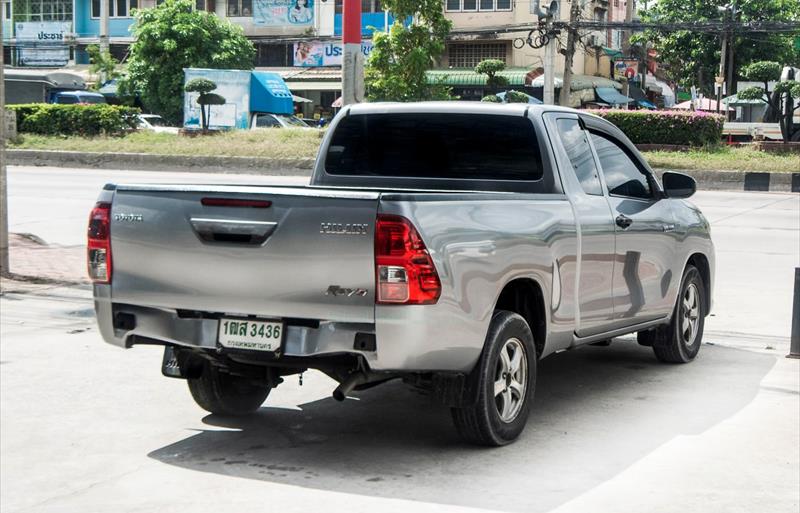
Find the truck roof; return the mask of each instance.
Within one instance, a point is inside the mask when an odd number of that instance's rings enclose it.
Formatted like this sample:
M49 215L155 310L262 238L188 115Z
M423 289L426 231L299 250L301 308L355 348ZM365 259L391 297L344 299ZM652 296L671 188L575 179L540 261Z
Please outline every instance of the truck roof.
M35 82L44 83L51 87L78 89L85 89L86 85L82 77L77 74L59 71L31 69L5 68L4 73L4 80L8 81Z

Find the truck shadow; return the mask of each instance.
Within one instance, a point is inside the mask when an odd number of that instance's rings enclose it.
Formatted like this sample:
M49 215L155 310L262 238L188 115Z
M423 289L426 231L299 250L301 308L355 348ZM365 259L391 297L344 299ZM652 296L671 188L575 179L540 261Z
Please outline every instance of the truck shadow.
M165 463L195 470L325 490L453 505L531 512L549 511L606 481L662 445L679 436L699 434L741 410L755 397L762 379L774 364L776 357L706 344L697 361L689 365L658 364L650 350L629 341L617 341L610 347L590 347L549 357L541 362L535 404L526 430L516 444L498 449L475 448L462 443L457 439L448 411L431 398L395 382L359 394L359 399L338 403L329 398L301 405L299 409L262 408L258 414L246 419L231 420L209 415L203 421L212 428L152 452L148 456Z

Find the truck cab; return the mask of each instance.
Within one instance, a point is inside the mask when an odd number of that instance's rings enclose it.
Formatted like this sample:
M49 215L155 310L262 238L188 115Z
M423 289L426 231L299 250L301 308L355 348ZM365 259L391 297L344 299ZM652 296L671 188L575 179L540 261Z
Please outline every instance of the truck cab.
M81 90L75 90L73 91L59 91L52 94L50 103L59 104L107 104L105 97L102 94L94 92Z

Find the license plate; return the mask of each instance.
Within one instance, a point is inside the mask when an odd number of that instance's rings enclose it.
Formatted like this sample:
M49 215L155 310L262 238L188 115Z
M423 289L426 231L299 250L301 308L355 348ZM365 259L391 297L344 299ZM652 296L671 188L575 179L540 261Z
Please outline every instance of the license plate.
M283 322L221 318L219 322L218 340L221 345L228 348L259 351L276 352L280 349L283 332Z

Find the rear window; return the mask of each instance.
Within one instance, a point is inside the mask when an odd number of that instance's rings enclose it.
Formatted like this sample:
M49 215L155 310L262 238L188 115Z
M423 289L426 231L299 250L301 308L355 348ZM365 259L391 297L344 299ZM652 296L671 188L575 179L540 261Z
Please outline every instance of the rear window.
M350 115L340 121L336 128L326 156L325 169L330 175L386 176L390 177L533 181L543 176L541 157L535 131L529 119L519 116L474 114L403 113L399 114L380 114Z
M80 103L91 104L105 104L106 102L104 97L100 96L85 95L81 95L79 98Z

